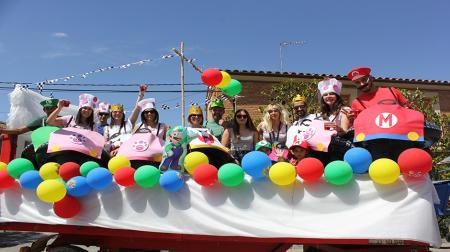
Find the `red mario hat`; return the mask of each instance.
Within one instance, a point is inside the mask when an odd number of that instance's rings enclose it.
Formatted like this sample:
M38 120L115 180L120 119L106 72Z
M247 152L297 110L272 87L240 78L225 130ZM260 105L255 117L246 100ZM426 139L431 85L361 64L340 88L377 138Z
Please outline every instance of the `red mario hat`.
M371 69L367 67L359 67L351 70L348 74L348 79L352 80L352 81L356 79L360 78L364 76L370 75Z
M303 140L300 138L294 137L294 139L293 143L289 148L290 150L297 146L308 150L310 147L307 141Z

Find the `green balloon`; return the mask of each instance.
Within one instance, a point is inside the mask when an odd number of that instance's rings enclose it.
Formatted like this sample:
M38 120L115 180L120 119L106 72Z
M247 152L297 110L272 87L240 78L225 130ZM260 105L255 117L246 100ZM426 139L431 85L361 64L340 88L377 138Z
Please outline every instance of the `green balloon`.
M233 163L229 163L221 166L218 172L218 178L221 183L222 184L228 187L234 187L239 185L243 182L244 178L244 170L238 165Z
M17 158L13 160L7 165L7 171L10 176L17 179L25 172L28 171L33 170L35 169L33 163L27 159L23 158Z
M85 177L86 177L89 172L94 169L100 167L100 166L97 162L93 161L88 161L84 163L80 166L80 174Z
M353 176L352 169L349 163L348 163L344 161L339 160L329 163L325 168L324 175L327 181L332 184L335 185L342 185L347 184L351 180Z
M135 183L144 188L150 188L154 186L159 183L160 176L160 172L159 169L153 166L149 165L145 165L140 167L135 171L134 175Z
M242 85L238 80L232 79L229 85L222 89L222 90L226 95L230 96L234 96L240 94L242 90Z

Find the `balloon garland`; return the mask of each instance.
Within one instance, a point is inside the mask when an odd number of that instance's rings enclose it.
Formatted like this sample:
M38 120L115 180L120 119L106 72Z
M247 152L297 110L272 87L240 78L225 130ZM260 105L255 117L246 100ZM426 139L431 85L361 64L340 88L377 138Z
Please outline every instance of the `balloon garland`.
M403 176L416 178L421 177L428 173L432 167L432 160L430 154L423 150L414 148L403 151L397 161L383 158L372 161L372 157L369 152L361 148L353 148L346 152L343 160L333 161L324 167L321 161L315 158L306 158L299 161L296 167L286 162L280 162L273 164L265 153L257 151L248 152L243 158L241 165L230 163L225 164L218 168L210 164L207 156L200 152L190 152L184 161L184 165L194 181L205 188L218 183L226 187L237 187L244 181L245 173L257 180L269 178L274 184L281 186L291 185L297 181L307 181L314 182L324 177L325 181L335 186L343 186L349 183L353 178L353 174L368 172L369 177L378 185L388 185L396 182L402 172ZM116 156L109 161L108 169L99 166L96 162L90 161L79 165L73 162L68 162L60 165L52 162L46 163L37 172L29 160L22 158L13 159L9 164L0 163L0 189L8 188L16 185L16 178L22 188L28 190L35 190L38 198L46 203L52 203L55 214L62 218L71 218L77 215L82 207L78 198L85 196L95 191L103 190L109 187L114 181L119 185L126 187L136 185L146 189L155 187L157 184L167 192L174 193L182 189L185 185L185 177L180 171L168 170L163 173L156 167L149 165L142 166L135 170L130 165L130 161L125 156ZM301 179L297 180L297 174Z

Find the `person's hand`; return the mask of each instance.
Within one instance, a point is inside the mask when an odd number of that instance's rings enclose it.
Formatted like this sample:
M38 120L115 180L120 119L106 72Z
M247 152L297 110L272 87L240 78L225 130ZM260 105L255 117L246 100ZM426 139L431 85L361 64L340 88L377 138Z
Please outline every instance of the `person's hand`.
M117 152L118 154L118 149L116 149L112 151L111 150L110 155L111 157L116 156Z
M139 90L140 94L144 94L147 90L148 89L148 85L146 84L141 84L139 88Z
M336 123L332 122L324 122L324 129L327 130L336 130L337 126Z
M356 111L352 110L341 109L341 111L347 118L351 123L355 118L355 112Z
M283 149L275 148L275 154L278 160L283 159L283 155L284 151Z
M57 108L62 109L60 108L66 107L67 102L69 105L70 103L70 101L66 100L59 100L58 103Z

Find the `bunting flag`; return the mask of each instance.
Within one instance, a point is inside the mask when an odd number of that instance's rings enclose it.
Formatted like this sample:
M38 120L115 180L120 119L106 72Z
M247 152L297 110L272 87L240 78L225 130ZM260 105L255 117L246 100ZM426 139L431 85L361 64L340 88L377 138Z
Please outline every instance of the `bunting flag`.
M134 62L115 66L103 67L94 70L79 74L66 76L53 79L46 80L34 83L37 87L37 88L41 94L43 90L45 85L49 84L53 84L60 81L67 81L73 78L77 77L86 78L90 75L97 73L103 72L116 69L126 69L132 66L137 65L141 65L158 60L163 60L172 58L176 55L172 54L167 54L155 59L147 59L141 60Z

